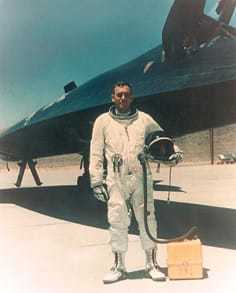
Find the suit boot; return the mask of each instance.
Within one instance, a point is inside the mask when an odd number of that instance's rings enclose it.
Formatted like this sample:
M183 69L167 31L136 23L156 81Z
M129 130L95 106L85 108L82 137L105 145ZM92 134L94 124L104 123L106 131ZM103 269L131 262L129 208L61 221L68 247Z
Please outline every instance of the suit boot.
M165 281L166 279L165 274L160 271L157 264L156 257L156 248L153 249L145 250L146 260L146 269L145 267L146 275L147 277L152 279L154 281Z
M104 276L103 281L104 285L105 284L113 283L124 279L127 277L127 274L125 266L125 254L120 252L115 252L114 254L115 258L115 262L113 266L108 273Z

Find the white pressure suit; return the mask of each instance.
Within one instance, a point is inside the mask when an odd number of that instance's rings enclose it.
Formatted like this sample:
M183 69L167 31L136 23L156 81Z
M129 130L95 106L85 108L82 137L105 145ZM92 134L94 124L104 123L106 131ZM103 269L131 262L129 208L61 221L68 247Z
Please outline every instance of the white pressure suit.
M154 131L158 131L162 130L158 123L153 120L149 115L141 111L135 110L129 115L125 117L116 115L115 109L113 105L108 113L104 113L97 118L94 124L90 150L90 170L91 187L93 188L106 182L110 198L108 202L108 220L110 227L112 252L126 252L128 247L128 227L130 223L127 206L127 200L131 203L139 226L141 243L144 250L155 248L155 244L147 235L144 225L144 210L143 179L143 173L141 165L137 157L139 153L143 151L146 136ZM148 209L151 213L147 220L152 234L156 236L157 226L154 211L153 189L152 184L152 178L149 165L148 168L148 178L147 182L148 196ZM107 175L104 182L104 157L107 162Z

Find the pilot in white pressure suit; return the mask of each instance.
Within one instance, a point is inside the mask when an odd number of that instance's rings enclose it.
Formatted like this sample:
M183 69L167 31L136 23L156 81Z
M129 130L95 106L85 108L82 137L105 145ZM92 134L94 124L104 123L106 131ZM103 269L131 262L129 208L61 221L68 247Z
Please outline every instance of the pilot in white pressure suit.
M130 223L130 205L132 205L139 228L142 247L145 251L146 257L146 274L154 280L165 280L165 276L155 265L155 259L156 245L147 235L144 225L144 220L143 173L141 165L137 157L139 153L143 151L146 136L152 132L161 130L161 127L147 114L132 108L131 106L133 99L131 86L123 82L119 82L113 87L112 96L112 100L114 104L107 113L100 115L96 120L94 124L91 143L90 154L90 168L89 166L91 185L95 196L100 200L107 201L108 209L108 221L110 225L111 246L115 257L115 266L104 276L103 283L110 283L126 278L126 271L124 257L128 247L128 227ZM148 209L150 212L148 219L148 224L153 235L156 235L157 227L154 211L154 206L151 171L148 165ZM107 162L107 175L104 179L104 158Z

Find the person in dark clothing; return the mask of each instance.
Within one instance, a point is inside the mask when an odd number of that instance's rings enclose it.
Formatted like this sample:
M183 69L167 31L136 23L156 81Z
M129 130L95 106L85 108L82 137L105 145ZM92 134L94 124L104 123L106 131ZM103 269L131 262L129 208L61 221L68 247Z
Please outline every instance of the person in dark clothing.
M190 46L197 42L198 26L204 10L206 0L175 0L170 10L163 28L162 35L163 49L165 53L165 58L167 62L175 61L184 57L186 53L185 50L185 45Z
M216 9L216 11L219 16L219 21L224 23L227 24L229 23L234 11L236 4L236 0L220 0Z

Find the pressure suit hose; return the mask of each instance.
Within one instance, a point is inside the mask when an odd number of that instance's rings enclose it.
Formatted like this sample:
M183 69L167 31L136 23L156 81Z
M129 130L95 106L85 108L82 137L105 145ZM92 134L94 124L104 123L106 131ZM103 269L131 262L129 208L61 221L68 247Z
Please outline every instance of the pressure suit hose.
M191 227L186 233L179 236L175 238L167 239L163 239L155 238L150 231L148 223L148 217L150 214L147 207L147 200L148 202L147 195L147 169L146 156L143 152L138 155L138 158L142 167L143 173L143 181L144 201L144 224L146 232L149 238L153 241L157 243L163 244L173 242L186 240L184 239L192 239L196 238L197 234L197 227L195 226Z

